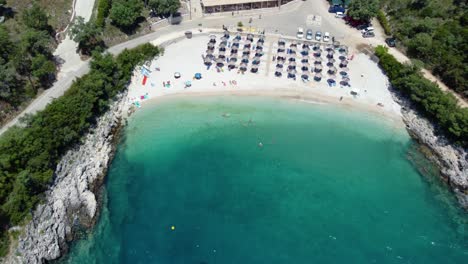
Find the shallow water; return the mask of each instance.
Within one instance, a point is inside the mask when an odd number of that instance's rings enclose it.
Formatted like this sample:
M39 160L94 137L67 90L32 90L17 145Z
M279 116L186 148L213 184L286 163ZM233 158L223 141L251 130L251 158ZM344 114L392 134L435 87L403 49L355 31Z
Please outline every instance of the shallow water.
M100 220L95 229L74 245L66 263L210 263L468 263L467 216L457 207L452 195L433 178L419 175L407 158L412 143L403 129L369 114L333 107L266 98L213 97L209 98L175 98L146 105L131 118L107 178L105 203Z

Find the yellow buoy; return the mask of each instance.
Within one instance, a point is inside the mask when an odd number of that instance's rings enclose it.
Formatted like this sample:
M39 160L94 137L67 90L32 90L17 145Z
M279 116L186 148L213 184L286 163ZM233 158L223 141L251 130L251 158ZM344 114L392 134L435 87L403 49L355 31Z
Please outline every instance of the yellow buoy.
M175 230L175 226L171 226L171 230Z

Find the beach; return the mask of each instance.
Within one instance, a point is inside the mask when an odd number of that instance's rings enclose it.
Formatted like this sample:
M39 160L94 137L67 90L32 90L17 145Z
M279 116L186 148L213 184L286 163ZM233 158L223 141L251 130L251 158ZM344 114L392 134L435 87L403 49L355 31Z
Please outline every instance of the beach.
M154 60L144 68L148 76L146 81L143 85L144 76L141 69L137 69L129 87L128 102L142 108L148 103L164 96L191 96L227 94L231 95L270 96L288 98L319 103L328 103L340 105L350 108L356 108L384 115L398 120L401 115L399 105L393 101L391 94L388 88L388 80L376 64L366 54L357 54L354 50L349 51L350 60L348 65L350 82L351 87L338 85L330 87L324 78L319 82L312 80L304 83L299 77L296 81L283 76L279 78L274 75L274 62L270 61L274 55L278 36L266 36L262 59L257 73L249 72L239 73L238 69L228 70L227 66L218 71L214 64L208 70L203 61L203 56L210 38L208 34L199 34L190 39L183 39L172 43L165 48L164 55ZM196 73L200 73L202 78L198 80L194 78ZM350 94L352 90L358 90L360 94L354 95ZM180 78L175 78L175 73L180 74ZM218 42L221 34L217 35ZM186 83L190 82L189 88Z

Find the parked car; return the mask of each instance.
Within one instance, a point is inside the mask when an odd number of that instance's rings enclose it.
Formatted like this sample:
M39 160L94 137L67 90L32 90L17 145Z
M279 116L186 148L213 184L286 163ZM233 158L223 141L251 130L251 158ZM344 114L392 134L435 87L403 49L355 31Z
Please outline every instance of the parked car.
M313 38L313 31L310 29L308 29L306 33L306 39L308 40L312 40Z
M338 18L344 18L345 16L346 15L342 12L336 12L336 13L335 17Z
M323 36L323 40L324 42L328 42L330 40L330 36L329 32L325 32Z
M320 41L322 37L322 33L319 31L317 31L315 35L315 39L318 41Z
M297 38L302 39L304 36L304 29L300 27L299 27L297 31Z
M330 6L328 12L331 13L335 13L339 12L343 13L345 12L345 8L339 5L332 5L334 6Z
M362 34L362 35L364 38L368 38L375 37L375 35L373 31L367 31Z
M389 47L395 47L396 45L396 39L392 37L391 38L387 38L385 41Z
M374 29L372 26L367 26L369 27L366 27L360 31L363 33L366 32L371 32L372 31L373 33Z

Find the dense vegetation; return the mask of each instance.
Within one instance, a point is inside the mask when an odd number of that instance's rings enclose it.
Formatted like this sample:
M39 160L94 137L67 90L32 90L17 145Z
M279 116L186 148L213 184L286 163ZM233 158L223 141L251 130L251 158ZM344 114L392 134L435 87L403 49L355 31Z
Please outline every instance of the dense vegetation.
M463 0L382 0L383 7L387 14L389 15L393 33L407 49L407 53L412 57L423 61L436 75L440 76L441 80L451 88L465 97L468 97L468 2Z
M387 48L380 46L376 48L376 54L380 59L379 63L388 76L393 87L397 89L406 97L424 114L430 119L444 132L447 137L463 147L468 147L468 109L459 107L456 100L452 94L442 91L436 84L431 82L420 75L419 70L413 66L405 65L401 64L391 55L387 52Z
M97 26L102 28L105 24L105 20L109 14L111 6L111 0L98 0L98 7L97 11L96 24Z
M10 112L14 111L20 107L22 103L34 97L40 89L44 89L50 86L55 79L56 66L52 53L52 49L55 42L53 38L54 32L48 21L48 17L45 11L34 1L30 7L21 13L6 19L17 20L15 23L6 22L7 25L16 25L10 29L2 23L0 26L0 125ZM1 6L0 12L6 12L5 6Z
M19 223L28 214L40 199L42 194L51 182L54 170L60 158L70 147L79 142L80 139L93 124L96 117L106 111L110 102L114 96L125 88L131 77L133 69L139 64L159 54L160 50L150 44L145 44L131 50L125 50L115 58L108 54L94 54L89 73L75 81L65 95L55 100L44 109L33 116L28 117L24 128L15 127L6 132L0 139L0 218L2 226L2 242L0 242L0 250L5 254L6 238L5 227Z
M369 20L377 15L377 13L379 5L379 0L352 0L349 5L348 7L347 14L351 17L356 20L363 21L369 21Z

